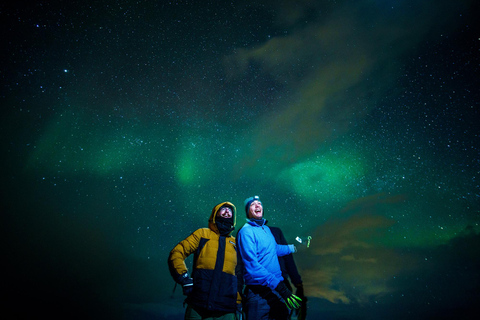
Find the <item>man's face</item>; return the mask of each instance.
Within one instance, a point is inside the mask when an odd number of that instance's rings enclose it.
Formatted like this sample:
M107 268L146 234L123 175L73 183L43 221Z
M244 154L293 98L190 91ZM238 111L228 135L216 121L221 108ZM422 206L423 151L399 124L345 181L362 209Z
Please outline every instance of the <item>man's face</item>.
M231 218L233 215L232 209L228 207L221 207L217 214L217 216L219 216L223 218Z
M256 200L252 202L249 208L249 217L252 218L257 219L261 219L263 216L263 208L261 202L260 202Z

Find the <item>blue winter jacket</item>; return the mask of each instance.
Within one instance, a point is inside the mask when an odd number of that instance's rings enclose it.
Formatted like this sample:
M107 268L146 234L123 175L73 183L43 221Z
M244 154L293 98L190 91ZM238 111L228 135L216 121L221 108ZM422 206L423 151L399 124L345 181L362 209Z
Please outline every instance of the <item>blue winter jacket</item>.
M266 220L262 218L262 222L258 224L252 220L248 220L246 224L241 228L237 236L237 244L244 266L244 279L246 285L257 285L266 286L274 290L283 279L278 259L278 256L283 256L292 253L293 249L287 245L281 245L277 244L274 237L271 232L269 227L265 225Z

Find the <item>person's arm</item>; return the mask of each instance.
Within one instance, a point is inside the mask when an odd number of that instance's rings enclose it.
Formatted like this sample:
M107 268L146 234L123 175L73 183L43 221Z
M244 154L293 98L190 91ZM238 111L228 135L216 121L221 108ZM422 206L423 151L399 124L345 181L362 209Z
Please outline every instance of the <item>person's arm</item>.
M295 246L292 244L287 245L283 245L277 244L277 256L282 257L295 252Z
M189 236L174 247L170 253L168 259L168 264L170 273L174 281L182 285L184 294L187 295L192 291L193 284L193 280L188 274L188 269L185 263L185 259L198 248L199 243L200 239L199 230L197 230Z
M292 253L295 252L295 248L293 244L288 244L280 228L276 227L269 227L269 228L271 232L274 237L277 244L277 256L282 257Z
M170 272L174 280L180 275L187 273L188 269L185 263L186 258L197 249L199 244L200 238L197 230L190 235L175 246L171 251L169 255L168 262Z

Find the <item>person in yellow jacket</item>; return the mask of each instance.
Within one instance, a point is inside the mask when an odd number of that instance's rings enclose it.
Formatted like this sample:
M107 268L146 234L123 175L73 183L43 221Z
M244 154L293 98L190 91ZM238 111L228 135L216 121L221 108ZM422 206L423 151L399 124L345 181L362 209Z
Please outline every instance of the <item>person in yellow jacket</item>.
M208 228L200 228L175 246L168 257L168 264L171 275L176 283L182 285L183 293L187 296L185 301L187 305L184 319L210 319L233 320L240 305L240 295L237 288L237 281L235 270L237 264L236 241L231 234L235 228L236 216L236 208L231 202L222 202L214 207L208 221ZM193 269L190 277L184 260L192 253L194 254Z

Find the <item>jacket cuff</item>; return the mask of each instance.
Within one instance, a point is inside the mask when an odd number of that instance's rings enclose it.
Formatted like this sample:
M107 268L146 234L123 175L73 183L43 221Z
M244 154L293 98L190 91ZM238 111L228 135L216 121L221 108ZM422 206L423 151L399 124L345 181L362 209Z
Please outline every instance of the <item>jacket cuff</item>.
M182 285L184 284L187 279L189 279L189 276L187 272L186 272L182 274L177 277L176 282Z

